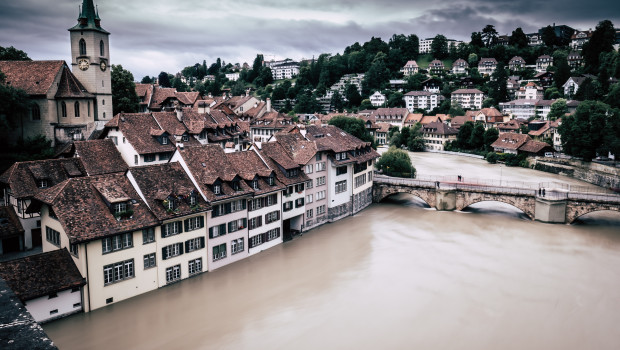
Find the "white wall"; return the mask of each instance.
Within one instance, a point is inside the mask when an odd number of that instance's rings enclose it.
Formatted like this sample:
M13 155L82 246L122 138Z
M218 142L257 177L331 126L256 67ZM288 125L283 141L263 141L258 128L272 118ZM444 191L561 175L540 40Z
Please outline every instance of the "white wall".
M37 322L42 322L62 317L74 313L82 311L81 292L79 288L74 292L70 289L58 292L56 297L50 299L48 295L29 300L24 303L26 308ZM57 311L51 315L52 310L56 310Z

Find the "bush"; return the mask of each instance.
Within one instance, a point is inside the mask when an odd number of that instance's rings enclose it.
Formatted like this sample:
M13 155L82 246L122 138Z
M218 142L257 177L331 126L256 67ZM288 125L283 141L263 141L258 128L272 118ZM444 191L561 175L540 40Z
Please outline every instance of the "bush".
M498 154L492 151L486 154L485 158L487 161L488 162L493 164L497 163L497 162L499 158Z
M375 165L377 169L383 172L383 174L390 176L401 177L414 178L417 170L412 166L410 157L407 152L395 147L390 147L390 149L382 155Z

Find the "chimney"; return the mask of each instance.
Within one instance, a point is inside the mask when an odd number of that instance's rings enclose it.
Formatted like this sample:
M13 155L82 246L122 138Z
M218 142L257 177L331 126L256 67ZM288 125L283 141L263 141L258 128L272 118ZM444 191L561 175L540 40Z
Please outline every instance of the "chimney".
M268 98L266 100L266 112L269 113L271 112L271 100L272 99Z

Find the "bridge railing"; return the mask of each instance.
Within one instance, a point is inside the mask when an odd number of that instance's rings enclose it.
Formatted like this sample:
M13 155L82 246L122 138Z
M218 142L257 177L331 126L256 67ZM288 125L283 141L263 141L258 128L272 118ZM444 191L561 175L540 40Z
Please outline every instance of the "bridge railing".
M567 198L573 200L581 200L594 201L615 204L620 204L620 196L611 194L603 194L583 193L579 193L569 192L567 194Z

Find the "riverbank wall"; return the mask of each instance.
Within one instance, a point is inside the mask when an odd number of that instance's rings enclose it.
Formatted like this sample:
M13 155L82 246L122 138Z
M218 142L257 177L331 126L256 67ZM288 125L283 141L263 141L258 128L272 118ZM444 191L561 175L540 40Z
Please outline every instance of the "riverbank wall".
M530 167L536 170L567 176L599 186L607 189L620 190L620 168L592 162L587 162L576 160L548 158L543 158L537 157L529 159Z

